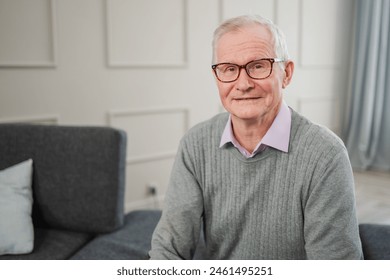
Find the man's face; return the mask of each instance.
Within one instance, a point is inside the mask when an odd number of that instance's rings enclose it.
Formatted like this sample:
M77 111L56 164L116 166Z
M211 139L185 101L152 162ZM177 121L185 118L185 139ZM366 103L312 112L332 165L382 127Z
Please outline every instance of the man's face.
M268 78L260 80L256 80L249 77L245 71L245 69L241 69L239 77L236 81L228 83L221 82L216 79L221 101L226 110L231 113L233 122L238 119L252 121L273 120L276 116L279 110L282 99L282 89L289 83L292 73L282 69L278 63L274 63L272 73ZM226 62L243 65L253 60L264 58L275 58L275 53L271 35L265 27L257 25L252 25L237 31L228 33L224 35L218 40L215 50L215 63L222 63ZM285 69L293 67L292 62L288 62Z

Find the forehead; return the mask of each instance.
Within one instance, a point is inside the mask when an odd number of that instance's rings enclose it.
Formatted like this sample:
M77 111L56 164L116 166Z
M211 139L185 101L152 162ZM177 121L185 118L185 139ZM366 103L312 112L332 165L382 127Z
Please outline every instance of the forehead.
M218 63L223 62L232 62L242 64L250 60L268 57L273 57L275 55L272 36L269 30L264 26L253 24L227 33L220 37L216 44L216 59Z

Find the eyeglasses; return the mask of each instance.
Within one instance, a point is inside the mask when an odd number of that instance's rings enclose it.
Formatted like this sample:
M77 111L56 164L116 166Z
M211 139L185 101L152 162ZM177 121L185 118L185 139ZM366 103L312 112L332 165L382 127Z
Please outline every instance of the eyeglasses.
M259 80L268 78L272 72L274 62L284 62L284 60L279 58L264 58L257 60L251 61L244 65L239 65L231 63L221 63L213 65L212 64L212 68L218 80L225 83L232 82L238 79L242 68L244 68L248 76L253 79Z

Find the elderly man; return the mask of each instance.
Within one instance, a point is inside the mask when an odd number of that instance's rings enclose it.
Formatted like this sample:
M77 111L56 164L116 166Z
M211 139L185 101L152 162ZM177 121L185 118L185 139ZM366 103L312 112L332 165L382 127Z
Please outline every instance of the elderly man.
M221 101L228 113L224 113L194 127L182 139L172 172L162 217L153 235L150 257L154 259L192 259L202 230L204 235L206 257L213 259L362 259L362 253L355 210L354 188L352 172L346 149L341 140L327 129L311 122L287 106L283 99L283 90L290 84L295 64L289 59L286 45L282 33L272 22L257 16L243 16L228 20L220 25L214 33L212 70L215 76Z

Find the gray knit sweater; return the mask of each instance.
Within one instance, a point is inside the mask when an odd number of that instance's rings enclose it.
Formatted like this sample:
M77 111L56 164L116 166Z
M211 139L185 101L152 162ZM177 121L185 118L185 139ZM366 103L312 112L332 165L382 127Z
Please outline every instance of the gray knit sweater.
M234 146L228 144L219 148L221 136L228 119L228 113L221 114L192 128L182 139L172 172L162 217L154 233L150 255L151 259L191 259L197 244L200 230L204 229L207 257L213 259L361 259L362 253L355 210L354 186L352 172L346 150L341 140L327 129L311 122L293 110L289 150L288 154L269 147L253 158L246 159Z

